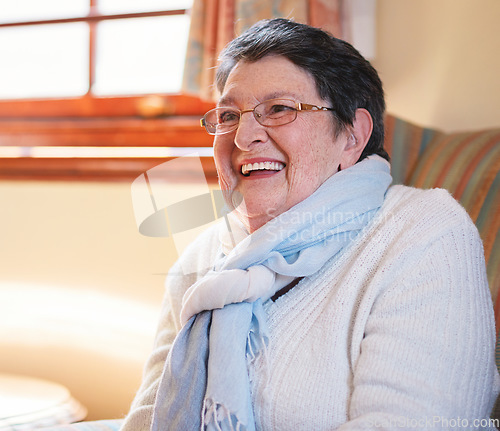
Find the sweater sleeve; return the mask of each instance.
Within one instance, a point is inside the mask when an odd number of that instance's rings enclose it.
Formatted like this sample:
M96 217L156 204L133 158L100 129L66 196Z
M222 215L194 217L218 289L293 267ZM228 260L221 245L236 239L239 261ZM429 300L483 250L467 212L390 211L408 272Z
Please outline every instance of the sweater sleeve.
M443 233L430 243L415 246L419 251L398 280L392 280L386 289L380 292L367 319L360 354L354 369L354 388L349 411L349 421L337 429L344 430L376 429L393 430L404 428L415 429L491 429L488 420L494 400L499 391L498 375L494 358L495 337L492 305L486 277L482 244L476 229L464 211L459 223L439 228Z
M182 304L182 298L185 291L200 277L208 270L219 252L218 227L213 228L208 229L199 236L193 243L188 246L183 254L169 271L165 282L166 287L153 349L145 365L141 385L131 405L131 409L125 419L120 431L150 431L154 406L156 397L166 360L173 342L181 327L179 316Z
M163 302L153 350L145 364L142 383L132 403L131 408L120 430L123 431L149 431L150 429L156 393L159 385L165 362L171 346L176 335L176 331L170 296L167 289Z

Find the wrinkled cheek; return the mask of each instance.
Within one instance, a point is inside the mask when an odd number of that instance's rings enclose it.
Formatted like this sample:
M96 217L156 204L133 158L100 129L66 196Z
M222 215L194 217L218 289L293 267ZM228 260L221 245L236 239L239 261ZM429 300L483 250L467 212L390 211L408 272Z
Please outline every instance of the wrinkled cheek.
M223 169L222 167L217 167L218 178L219 186L222 191L228 191L234 188L234 180L230 177L232 176L228 174L227 169Z
M288 192L287 197L289 205L293 206L310 196L316 189L318 185L318 177L317 166L310 161L312 160L307 160L305 163L301 164L299 168L290 170L288 178Z
M231 175L228 175L227 171L226 171L220 167L217 167L219 187L222 193L223 199L231 212L235 207L234 202L233 204L234 199L233 195L239 192L235 192L235 181L233 180Z
M222 192L223 197L230 210L234 210L235 206L234 202L235 198L234 197L235 191L237 184L237 178L235 173L230 162L226 157L220 157L220 154L216 154L215 161L218 177L219 188Z
M220 142L216 139L214 142L214 158L218 176L219 185L222 190L228 190L234 188L236 180L235 175L232 168L231 161L231 153L229 150L227 143Z

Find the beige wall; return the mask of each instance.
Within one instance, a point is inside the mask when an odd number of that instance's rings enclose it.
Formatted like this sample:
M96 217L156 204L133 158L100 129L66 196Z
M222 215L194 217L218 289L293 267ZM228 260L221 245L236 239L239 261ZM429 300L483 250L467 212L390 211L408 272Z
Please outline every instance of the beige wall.
M448 131L495 127L500 127L500 33L499 29L500 11L500 0L378 0L377 30L378 34L376 59L372 62L379 72L384 83L387 97L388 111L423 125L438 127Z
M137 229L133 210L130 183L33 182L29 181L11 182L2 181L0 185L0 244L0 268L1 280L5 281L43 284L54 288L69 286L76 289L100 291L104 289L111 294L118 294L132 300L140 299L149 302L156 302L161 291L164 276L174 257L170 251L168 238L150 238L140 235Z
M163 292L164 276L177 254L167 238L147 238L139 234L133 214L130 183L2 182L0 187L0 372L15 373L49 379L65 385L89 410L89 419L119 417L125 413L140 382L143 365L151 349Z

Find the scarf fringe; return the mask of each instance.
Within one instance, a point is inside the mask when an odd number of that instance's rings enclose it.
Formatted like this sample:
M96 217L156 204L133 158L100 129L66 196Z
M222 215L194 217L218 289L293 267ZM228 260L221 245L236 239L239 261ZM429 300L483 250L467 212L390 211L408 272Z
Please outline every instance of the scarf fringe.
M227 407L220 403L218 403L211 399L206 398L203 403L201 431L246 431L247 427L240 422L235 415L231 413Z
M247 363L250 364L254 362L257 358L263 354L263 352L267 347L268 342L267 337L262 334L259 330L251 329L247 337L247 351L246 355L247 359Z
M247 338L246 359L250 382L253 382L253 373L254 367L250 366L260 357L264 360L259 372L263 373L264 380L267 385L269 378L269 370L270 368L268 350L268 344L269 340L267 335L268 331L266 326L265 320L262 320L263 310L262 301L259 299L254 305L254 312L252 316L252 323Z

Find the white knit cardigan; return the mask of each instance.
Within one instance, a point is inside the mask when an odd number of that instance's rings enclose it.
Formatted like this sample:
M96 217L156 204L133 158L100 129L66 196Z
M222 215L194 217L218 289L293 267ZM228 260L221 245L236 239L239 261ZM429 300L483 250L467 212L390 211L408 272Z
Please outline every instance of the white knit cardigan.
M293 289L275 301L269 300L265 305L270 331L266 372L259 361L250 371L253 401L257 430L307 431L379 429L463 429L465 425L474 429L489 429L485 425L500 387L494 356L495 335L492 303L487 283L482 245L477 230L465 211L446 191L438 189L426 191L402 186L392 186L377 217L337 258L330 261L315 276L302 279ZM170 346L180 328L179 315L183 293L202 273L196 274L198 268L206 268L220 251L217 228L212 228L201 236L184 254L182 268L190 267L194 274L185 276L178 263L171 269L154 349L145 367L143 382L123 426L122 431L149 431L156 391Z

